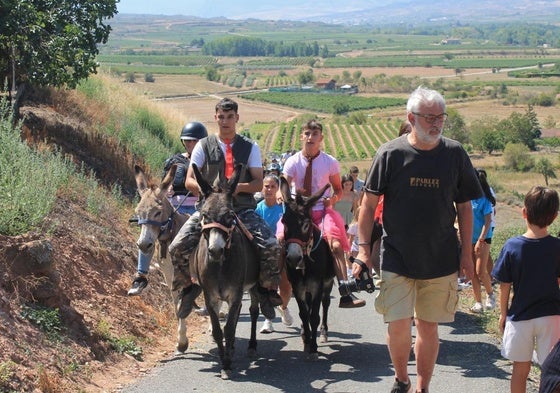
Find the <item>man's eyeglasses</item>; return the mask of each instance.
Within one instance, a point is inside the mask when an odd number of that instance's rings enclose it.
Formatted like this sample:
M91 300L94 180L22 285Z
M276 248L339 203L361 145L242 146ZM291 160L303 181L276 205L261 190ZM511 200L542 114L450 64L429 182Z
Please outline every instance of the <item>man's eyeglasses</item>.
M414 115L419 116L424 118L428 123L433 124L440 120L445 122L448 116L448 114L444 112L444 113L438 115L434 115L430 114L426 115L414 112L412 112Z

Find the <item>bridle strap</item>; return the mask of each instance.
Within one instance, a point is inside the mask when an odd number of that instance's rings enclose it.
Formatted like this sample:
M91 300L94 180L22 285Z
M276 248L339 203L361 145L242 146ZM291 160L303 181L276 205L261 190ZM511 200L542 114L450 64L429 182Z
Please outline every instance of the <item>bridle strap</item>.
M214 228L218 229L222 231L226 234L226 249L229 249L231 245L232 234L234 227L234 225L230 226L232 227L227 227L223 225L218 222L214 222L210 223L202 223L202 232Z
M293 243L298 244L302 249L304 255L309 256L312 252L316 250L319 244L322 239L322 235L320 237L310 250L309 244L314 242L314 236L313 232L314 228L318 228L313 222L308 232L309 236L307 242L297 238L290 238L285 241L286 245Z
M159 226L160 228L160 232L158 236L158 239L162 237L167 231L171 231L173 226L173 216L171 215L166 221L160 222L152 220L146 219L138 219L138 225L148 225Z

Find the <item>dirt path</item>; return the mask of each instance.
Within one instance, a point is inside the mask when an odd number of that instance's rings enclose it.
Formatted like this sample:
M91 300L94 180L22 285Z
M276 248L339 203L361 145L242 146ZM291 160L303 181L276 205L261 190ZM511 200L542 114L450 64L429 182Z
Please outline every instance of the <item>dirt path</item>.
M348 137L347 139L352 148L358 158L360 149L359 150L354 142L356 139L356 133L353 127L352 126L344 125L344 130L346 134Z
M345 157L349 157L349 150L346 144L346 142L342 135L342 131L340 126L338 125L340 124L334 124L333 129L330 130L334 133L334 137L339 141Z
M369 146L364 145L367 151L369 147L375 150L376 148L375 144L368 133L369 126L367 129L366 127L362 125L359 125L355 127L360 127L362 131L360 134L362 136L367 139Z
M326 137L327 135L327 141L324 141L325 149L330 154L336 157L336 144L334 139L332 130L330 129L330 125L327 125L327 129L328 131ZM328 141L328 146L327 144Z

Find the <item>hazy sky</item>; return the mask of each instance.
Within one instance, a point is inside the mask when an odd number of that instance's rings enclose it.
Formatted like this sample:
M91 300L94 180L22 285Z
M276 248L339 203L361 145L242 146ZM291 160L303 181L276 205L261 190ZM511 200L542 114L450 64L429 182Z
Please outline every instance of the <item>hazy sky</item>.
M200 16L208 10L215 7L211 5L216 3L216 1L194 0L181 1L177 0L121 0L117 5L118 13L154 14L177 15L175 14Z

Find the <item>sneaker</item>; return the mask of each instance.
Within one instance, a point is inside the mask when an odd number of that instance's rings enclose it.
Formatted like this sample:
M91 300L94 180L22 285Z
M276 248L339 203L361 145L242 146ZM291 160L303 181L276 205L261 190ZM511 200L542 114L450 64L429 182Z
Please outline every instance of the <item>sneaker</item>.
M482 313L483 311L483 307L481 303L480 302L476 302L470 310L474 313Z
M408 393L412 392L412 388L410 380L407 382L402 382L395 378L395 382L392 388L391 393Z
M186 288L185 288L178 294L176 310L177 317L181 319L185 318L191 313L193 306L195 300L201 292L202 290L200 286L195 284L193 284Z
M459 281L458 284L458 289L459 291L473 287L471 281Z
M264 323L260 330L260 333L267 334L274 332L274 330L272 322L270 319L265 319Z
M134 279L131 287L128 291L127 294L129 296L136 296L141 294L143 290L147 287L148 283L148 281L146 277L142 275L138 274L137 274Z
M282 307L278 307L279 312L282 320L282 323L286 326L291 326L293 323L293 318L290 313L289 309L282 309Z
M485 307L487 310L491 310L495 308L496 304L495 292L494 294L494 292L488 295L485 303Z
M341 296L339 303L339 307L342 308L357 308L365 306L366 304L365 300L361 299L359 299L355 296L352 294L349 295Z

